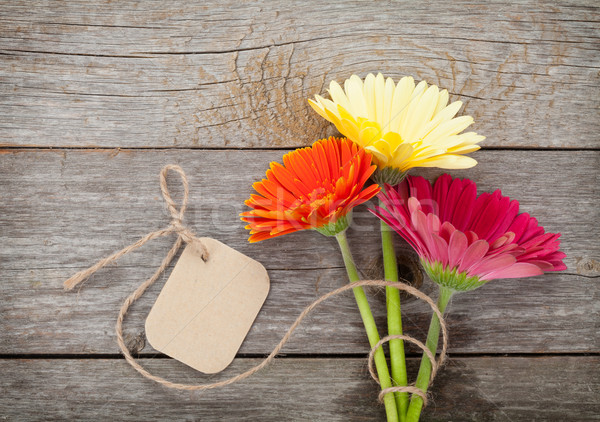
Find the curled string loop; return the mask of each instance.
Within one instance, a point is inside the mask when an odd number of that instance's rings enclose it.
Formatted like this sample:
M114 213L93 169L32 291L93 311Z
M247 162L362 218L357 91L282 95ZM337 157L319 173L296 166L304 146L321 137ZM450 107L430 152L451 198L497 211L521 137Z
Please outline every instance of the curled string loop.
M445 321L442 313L432 299L427 295L412 286L399 282L397 286L394 282L390 286L406 292L427 303L439 320L442 333L442 348L439 356L436 362L434 353L424 344L420 341L410 336L404 335L390 335L383 338L371 348L368 358L368 369L371 376L379 385L380 383L374 365L374 355L383 345L391 340L398 339L410 342L418 346L423 351L430 361L432 368L429 379L428 385L430 385L436 375L438 370L444 363L447 355L448 339L448 333ZM400 392L404 392L420 396L423 400L423 406L427 406L427 399L426 392L412 385L406 386L395 386L382 389L379 394L379 400L383 401L386 395L390 393Z
M286 332L277 346L261 363L238 375L218 382L203 384L188 384L174 383L150 373L135 360L127 347L123 338L122 325L130 306L160 277L184 243L193 243L198 248L204 260L208 259L208 251L203 243L182 222L189 196L189 185L185 173L178 165L169 164L162 169L160 175L160 188L171 217L171 222L168 227L148 234L129 246L99 261L91 267L76 274L64 282L65 290L71 290L101 268L143 245L149 241L175 232L178 236L175 242L154 274L129 295L120 308L115 327L118 345L127 362L143 376L169 388L190 391L207 390L229 385L249 377L269 364L283 348L303 319L318 305L332 297L352 289L364 286L393 287L406 292L428 303L439 319L442 332L443 346L437 363L432 352L419 341L409 336L388 336L383 338L371 349L368 359L369 371L374 380L380 383L373 367L374 353L385 343L393 339L402 339L413 343L422 348L431 361L433 369L430 378L431 383L437 370L445 361L448 341L448 335L443 315L431 298L413 287L401 282L392 282L381 280L364 280L347 284L320 297L306 307ZM166 180L169 169L180 174L184 190L184 196L179 210L171 197ZM413 386L396 386L381 390L379 397L381 401L386 394L396 392L408 392L422 397L426 406L427 400L425 392Z
M180 236L185 243L193 243L198 249L204 261L208 260L208 251L204 244L200 241L190 229L183 224L183 218L186 210L189 197L189 184L185 173L181 167L173 164L164 166L160 173L160 185L161 191L171 217L171 222L169 227ZM184 193L180 208L177 210L177 205L171 196L167 184L167 175L170 170L177 172L180 176L182 182Z
M169 164L162 169L160 173L160 185L161 191L171 217L171 222L169 226L146 235L134 243L118 251L107 257L100 260L88 269L80 271L65 281L63 285L66 290L71 290L79 284L84 281L97 271L107 265L117 260L124 255L142 246L149 241L159 237L163 237L172 233L177 233L178 238L174 245L179 245L173 254L174 256L182 244L180 241L187 243L193 243L200 253L205 262L208 258L208 250L201 240L196 237L193 232L183 225L182 221L186 209L189 196L189 184L185 173L181 167L173 164ZM176 204L171 197L166 181L167 175L170 170L177 172L180 176L184 190L184 195L180 209L178 211ZM170 259L165 267L169 265Z
M166 203L172 219L172 221L179 221L180 223L183 218L189 197L189 184L186 176L182 168L177 165L170 164L163 167L160 173L160 186L163 197ZM184 191L184 195L182 201L179 211L175 202L171 197L167 184L167 180L166 180L169 170L173 170L179 174L181 178Z

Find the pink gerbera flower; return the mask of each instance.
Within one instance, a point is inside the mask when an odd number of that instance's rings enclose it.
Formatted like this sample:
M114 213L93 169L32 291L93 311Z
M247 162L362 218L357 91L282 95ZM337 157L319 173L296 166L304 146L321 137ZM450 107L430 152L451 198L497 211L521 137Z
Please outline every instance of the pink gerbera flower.
M456 291L472 290L493 279L504 278L519 278L539 275L547 271L558 271L566 268L562 261L565 256L559 249L559 234L545 232L536 219L526 213L518 214L519 202L501 194L500 190L477 196L476 184L468 179L454 179L446 173L437 179L433 186L423 177L408 177L396 187L386 186L386 193L379 194L386 208L378 207L372 212L387 223L411 245L419 255L423 266L432 280L441 285Z

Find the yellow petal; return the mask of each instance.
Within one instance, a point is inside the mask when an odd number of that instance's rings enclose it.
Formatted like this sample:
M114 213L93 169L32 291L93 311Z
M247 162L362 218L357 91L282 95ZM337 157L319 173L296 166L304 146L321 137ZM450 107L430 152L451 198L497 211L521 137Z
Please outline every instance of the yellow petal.
M455 147L452 148L447 150L449 153L458 154L465 154L473 152L479 150L481 147L478 145L467 145L469 146Z
M422 167L436 167L444 169L464 169L474 167L477 163L477 161L470 157L462 155L446 154L440 156L431 158L424 161L417 166Z
M398 132L405 140L406 138L405 134L411 122L409 116L413 116L413 111L418 107L420 98L421 98L428 84L424 81L421 81L415 88L410 100L406 107L406 110L403 114Z
M373 155L373 160L376 165L380 168L381 168L385 167L388 161L388 157L383 153L373 146L368 146L364 149L368 151Z
M400 123L405 113L415 87L414 81L412 77L403 77L396 86L394 93L391 114L391 121L389 130L400 134Z
M394 92L395 88L395 84L391 78L387 78L384 89L383 102L382 123L382 127L384 131L390 131L392 120L392 109ZM378 108L379 111L379 105Z
M381 127L378 122L373 121L362 118L359 118L358 121L360 125L361 130L368 127L373 127L377 129L378 131L383 132Z
M346 95L340 85L335 81L330 82L330 87L328 91L334 103L347 109L351 109L351 105Z
M343 118L340 122L340 127L337 128L343 135L355 142L364 147L360 140L360 136L359 135L360 131L357 125L352 121Z
M478 143L484 140L485 136L480 135L475 132L466 132L456 136L460 137L462 145L463 144L468 144L466 143L473 144Z
M385 100L385 81L383 76L380 72L375 79L375 115L374 120L379 121L382 126L387 126L388 121L384 120Z
M341 119L345 119L353 121L355 121L355 117L348 111L343 107L340 105L338 105L337 108L338 113Z
M356 115L366 117L368 116L367 105L364 96L363 87L363 83L361 79L356 75L352 75L350 79L346 80L344 88L347 96L351 105L351 110L348 110Z
M407 117L408 124L405 131L402 134L403 139L409 142L415 139L420 129L428 123L433 116L438 100L439 94L439 90L437 86L433 85L427 89L414 107L411 107L410 113Z
M340 124L340 120L339 116L332 111L328 108L325 108L325 112L327 116L326 119L333 123L336 127Z
M445 138L456 134L460 132L473 123L473 118L470 116L461 116L448 121L441 124L435 129L428 134L423 140L430 144L439 143L443 143Z
M370 145L381 138L381 131L372 126L368 126L361 129L359 135L360 140L362 145Z
M452 119L456 114L463 104L462 101L455 101L446 107L441 110L442 111L437 112L435 117L439 116L442 120L443 121L447 121Z
M419 131L415 137L420 139L424 138L434 129L441 124L452 119L456 114L462 105L462 102L456 101L448 106L438 113L434 115L433 119Z
M376 105L375 100L376 95L375 88L375 76L372 74L368 74L364 81L363 92L367 110L367 114L366 117L370 120L377 121Z
M397 133L391 132L387 132L382 138L386 140L393 150L397 149L403 142L402 138Z
M327 114L323 108L319 104L314 101L310 99L308 101L311 107L321 116L327 120L329 120L329 118Z
M379 151L385 155L386 157L391 158L392 154L391 155L392 149L390 145L387 141L383 139L379 139L379 140L374 141L372 145Z
M441 91L440 92L440 93L434 114L435 115L436 115L442 110L446 107L447 103L448 103L449 97L448 91L445 89Z
M413 155L413 159L416 161L421 160L440 155L444 154L447 152L445 148L440 148L435 146L429 145L422 145L418 148L414 148Z
M427 88L428 86L426 82L424 81L420 81L415 88L414 92L413 93L412 98L416 98L416 97L421 95Z
M337 106L330 100L324 98L317 95L318 96L315 96L318 105L325 110L328 110L337 116L338 114L337 110Z
M393 151L392 156L393 157L388 164L392 167L397 168L403 171L406 163L410 158L413 153L413 149L411 145L406 143L400 145Z

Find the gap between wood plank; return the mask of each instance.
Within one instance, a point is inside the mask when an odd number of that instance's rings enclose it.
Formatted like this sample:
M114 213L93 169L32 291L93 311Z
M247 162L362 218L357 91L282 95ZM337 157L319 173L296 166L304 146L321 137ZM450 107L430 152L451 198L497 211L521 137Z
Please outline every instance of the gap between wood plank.
M560 352L528 353L451 353L449 358L471 358L494 357L526 358L539 357L589 357L600 356L600 352ZM123 360L125 358L120 354L62 354L0 354L0 360L23 359L107 359ZM355 359L366 358L366 353L331 354L323 353L283 353L275 358L278 359ZM137 359L171 359L171 357L161 353L154 354L150 353L143 353L133 356ZM247 353L237 355L235 359L254 359L266 357L267 354ZM418 353L406 353L406 358L418 358L422 355Z
M197 148L186 146L162 147L106 147L84 146L28 146L6 145L0 145L0 150L22 151L40 151L49 150L53 151L62 150L82 151L95 150L99 152L103 152L119 150L126 151L226 151L245 151L249 152L272 151L288 151L309 146L305 145L278 147L245 148L239 147L197 147ZM486 146L482 146L480 151L538 151L542 152L549 151L581 152L596 151L600 151L600 147L586 148L564 147L520 147Z

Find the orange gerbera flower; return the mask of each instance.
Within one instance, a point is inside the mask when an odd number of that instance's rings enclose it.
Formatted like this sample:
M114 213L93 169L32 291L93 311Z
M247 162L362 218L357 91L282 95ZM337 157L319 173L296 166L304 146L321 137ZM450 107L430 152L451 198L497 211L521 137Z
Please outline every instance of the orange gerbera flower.
M245 227L250 230L249 242L256 242L300 230L315 229L326 235L334 235L348 228L347 215L354 207L367 201L377 194L381 188L375 184L362 188L377 167L371 164L371 155L346 138L330 138L316 141L311 147L298 149L283 156L283 165L273 161L266 173L266 179L252 184L258 195L254 194L244 203L253 209L240 214L242 220L249 224Z

